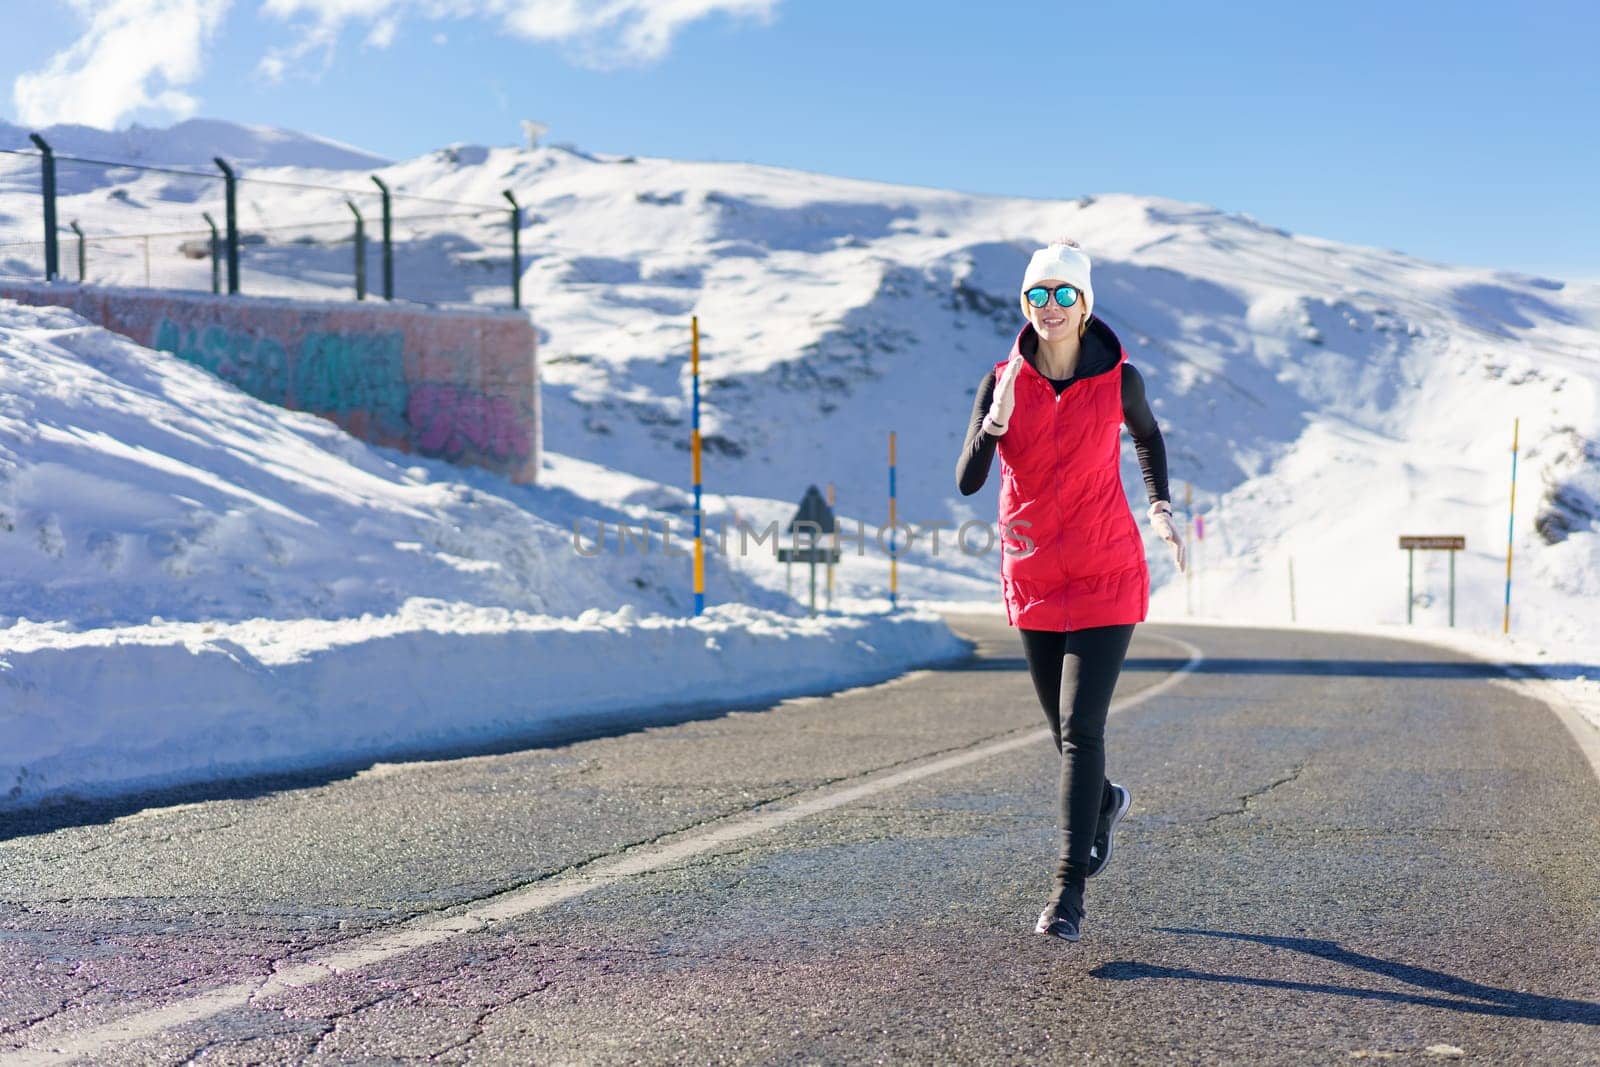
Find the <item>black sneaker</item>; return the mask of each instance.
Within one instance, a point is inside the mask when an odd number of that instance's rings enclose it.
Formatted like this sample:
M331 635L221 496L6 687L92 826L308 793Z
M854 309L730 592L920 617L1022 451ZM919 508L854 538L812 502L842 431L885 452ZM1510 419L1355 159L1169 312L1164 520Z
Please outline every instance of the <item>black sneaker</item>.
M1114 830L1131 805L1131 793L1127 788L1116 783L1110 783L1111 804L1102 810L1098 829L1090 856L1087 877L1092 878L1103 871L1111 859Z
M1034 932L1052 935L1074 943L1080 939L1082 921L1085 913L1081 894L1068 889L1063 894L1059 903L1049 905L1040 913Z

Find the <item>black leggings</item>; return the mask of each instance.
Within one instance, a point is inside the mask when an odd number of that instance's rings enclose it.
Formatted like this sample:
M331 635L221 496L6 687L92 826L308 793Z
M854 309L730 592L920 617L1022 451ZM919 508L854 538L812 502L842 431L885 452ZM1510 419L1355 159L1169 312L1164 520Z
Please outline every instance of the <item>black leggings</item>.
M1023 645L1035 689L1062 755L1059 788L1061 847L1056 882L1081 879L1087 870L1102 808L1109 800L1110 788L1105 776L1104 732L1112 695L1131 641L1134 623L1066 631L1020 629ZM1063 734L1062 711L1068 712Z

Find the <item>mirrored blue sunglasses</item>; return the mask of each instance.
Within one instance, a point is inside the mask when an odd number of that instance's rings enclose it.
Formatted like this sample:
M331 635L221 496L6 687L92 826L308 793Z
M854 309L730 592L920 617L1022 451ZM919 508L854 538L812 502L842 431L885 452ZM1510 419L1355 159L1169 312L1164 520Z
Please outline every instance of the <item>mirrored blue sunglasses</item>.
M1079 292L1076 287L1069 285L1064 285L1052 289L1042 286L1038 286L1027 289L1024 294L1030 305L1036 308L1042 308L1047 305L1053 291L1057 305L1064 308L1069 307L1077 302Z

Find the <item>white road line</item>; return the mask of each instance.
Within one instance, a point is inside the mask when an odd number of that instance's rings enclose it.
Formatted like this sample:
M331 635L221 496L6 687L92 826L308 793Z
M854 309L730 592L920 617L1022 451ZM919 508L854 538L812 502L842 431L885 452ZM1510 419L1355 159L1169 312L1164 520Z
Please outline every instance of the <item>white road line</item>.
M309 986L493 924L523 916L629 878L645 874L730 843L925 778L1051 738L1049 729L1040 729L889 773L881 773L845 787L826 787L731 816L713 825L689 831L590 862L532 886L507 891L456 912L406 921L395 929L365 937L345 948L276 970L271 975L227 985L56 1037L40 1038L38 1048L28 1048L23 1030L24 1047L0 1055L0 1065L11 1067L64 1064L183 1025L199 1022L288 990ZM1161 681L1112 704L1112 715L1167 692L1203 661L1202 650L1180 639L1153 633L1144 636L1181 646L1191 659Z

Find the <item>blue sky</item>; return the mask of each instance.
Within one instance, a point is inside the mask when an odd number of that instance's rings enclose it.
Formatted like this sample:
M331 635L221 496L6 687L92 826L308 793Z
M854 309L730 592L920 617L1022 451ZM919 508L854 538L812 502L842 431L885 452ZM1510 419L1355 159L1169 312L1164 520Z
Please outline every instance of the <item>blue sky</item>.
M0 0L10 31L0 41L3 117L32 126L63 119L164 124L191 113L309 131L401 158L452 142L516 143L522 117L549 124L549 139L597 150L696 159L745 160L858 177L990 193L1052 198L1122 190L1204 202L1292 230L1446 261L1575 278L1600 278L1600 74L1591 49L1600 36L1600 8L1576 3L1513 5L1469 3L983 4L953 0L614 0L565 4L558 0L74 0L75 6ZM149 51L106 36L96 54L90 23L116 9L139 41L163 42Z

